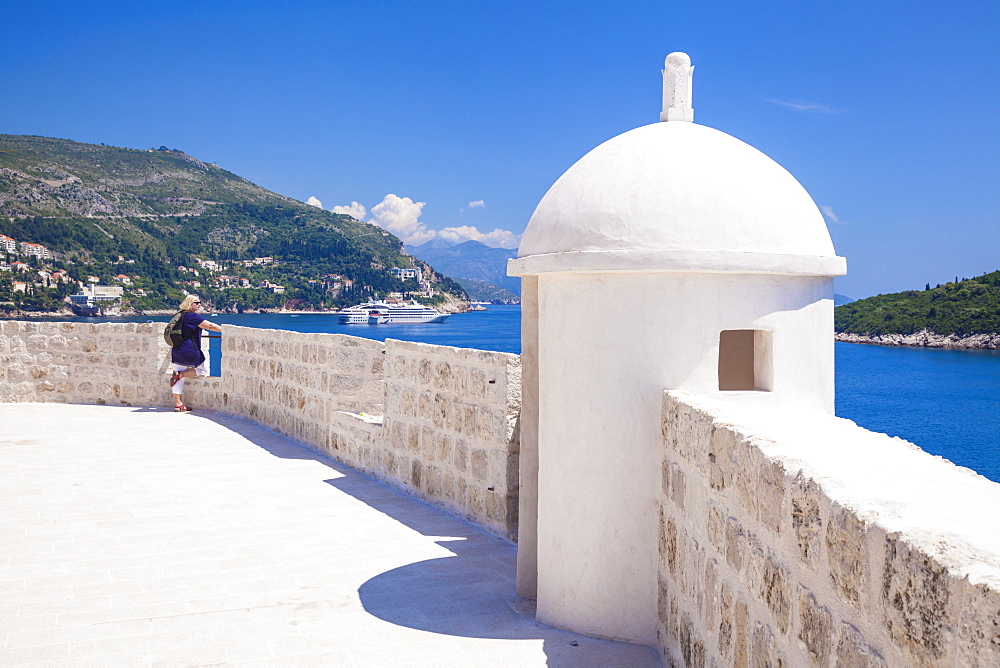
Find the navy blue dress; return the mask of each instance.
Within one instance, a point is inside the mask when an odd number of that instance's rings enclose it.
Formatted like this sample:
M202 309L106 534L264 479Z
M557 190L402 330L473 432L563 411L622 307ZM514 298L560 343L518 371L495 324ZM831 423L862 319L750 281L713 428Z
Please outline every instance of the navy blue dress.
M172 363L184 366L193 367L200 366L206 359L201 349L201 337L202 329L198 326L206 319L196 313L187 311L184 316L182 324L182 333L184 340L180 346L172 348L171 357Z

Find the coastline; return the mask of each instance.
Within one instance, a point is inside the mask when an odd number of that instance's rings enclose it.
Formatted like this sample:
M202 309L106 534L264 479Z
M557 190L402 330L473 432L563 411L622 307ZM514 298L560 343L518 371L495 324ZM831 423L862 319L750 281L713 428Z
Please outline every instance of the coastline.
M835 333L835 341L842 342L877 345L940 348L994 350L1000 349L1000 334L976 334L961 336L956 334L942 335L926 329L909 335L895 334L874 335L839 332Z
M95 316L81 315L68 308L64 308L57 311L44 312L15 310L8 312L0 312L0 319L70 318L109 317L171 316L177 313L177 309L148 309L114 308L112 313L105 313ZM246 310L241 312L233 309L208 309L209 313L228 314L275 314L279 315L290 314L300 315L305 314L314 314L335 315L339 313L339 309L295 310L277 307ZM434 306L439 312L453 314L487 309L481 307L477 308L473 307L470 302L454 299L448 299L442 304L438 304Z

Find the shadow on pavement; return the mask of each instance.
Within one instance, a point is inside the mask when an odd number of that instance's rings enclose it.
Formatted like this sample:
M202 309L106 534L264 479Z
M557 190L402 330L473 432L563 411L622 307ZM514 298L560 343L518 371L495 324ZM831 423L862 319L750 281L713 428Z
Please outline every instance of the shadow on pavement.
M597 639L545 626L533 618L533 602L515 597L516 546L432 505L408 495L332 459L244 419L205 412L197 415L226 427L276 457L315 461L337 472L340 476L323 481L440 544L455 556L415 562L382 573L364 583L357 591L365 611L387 622L426 632L484 639L542 640L548 666L661 666L656 650L648 647Z

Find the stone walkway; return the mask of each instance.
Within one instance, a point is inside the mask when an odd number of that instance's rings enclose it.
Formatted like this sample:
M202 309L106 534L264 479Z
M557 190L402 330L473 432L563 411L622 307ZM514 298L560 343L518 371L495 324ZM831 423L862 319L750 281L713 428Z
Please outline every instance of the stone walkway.
M212 414L177 414L159 409L41 404L0 404L0 666L179 666L213 664L277 666L535 666L659 666L651 648L597 640L546 627L518 611L523 607L513 596L515 547L462 521L246 421Z

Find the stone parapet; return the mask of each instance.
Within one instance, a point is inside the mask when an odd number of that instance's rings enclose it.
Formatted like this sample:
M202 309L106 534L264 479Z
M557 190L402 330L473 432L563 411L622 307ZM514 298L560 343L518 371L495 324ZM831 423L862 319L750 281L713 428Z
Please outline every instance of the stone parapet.
M386 342L386 406L384 428L388 447L397 454L396 465L401 482L419 491L417 495L456 511L468 514L494 531L512 539L516 539L518 502L518 453L517 422L521 406L520 361L518 355L390 340Z
M102 323L0 321L0 402L49 402L138 406L169 405L170 394L167 382L169 348L161 337L162 323Z
M516 539L518 498L518 442L516 425L520 409L520 363L517 355L393 341L382 342L338 334L314 334L223 325L221 376L186 380L184 401L195 408L246 418L323 452L362 471L512 539ZM168 380L170 350L161 336L163 323L94 323L0 321L0 402L52 402L166 407L172 405Z
M248 418L308 445L328 450L330 436L329 421L336 411L382 413L385 397L383 371L385 347L383 343L339 334L304 333L231 326L224 326L222 345L222 396L219 410Z
M995 536L995 509L1000 506L1000 485L924 452L903 441L867 431L843 419L743 407L667 392L663 403L664 456L660 505L659 642L669 665L900 666L1000 665L1000 549Z

